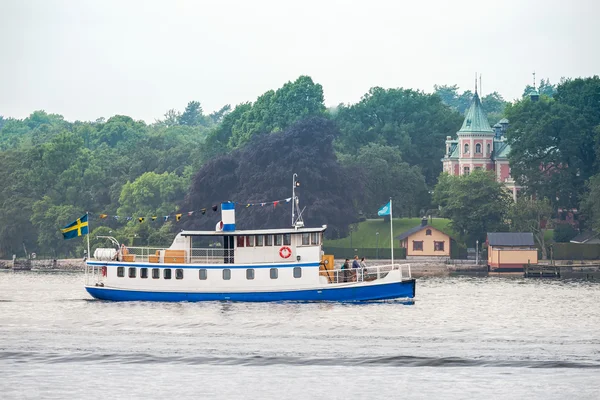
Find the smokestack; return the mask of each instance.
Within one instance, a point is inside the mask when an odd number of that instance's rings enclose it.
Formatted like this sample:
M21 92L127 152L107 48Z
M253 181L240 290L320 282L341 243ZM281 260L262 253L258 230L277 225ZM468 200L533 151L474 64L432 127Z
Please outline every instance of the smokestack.
M423 217L421 221L421 226L424 227L428 224L428 221L426 217Z
M223 226L222 230L227 232L236 231L235 224L235 203L231 202L225 202L221 204L222 216L222 220Z

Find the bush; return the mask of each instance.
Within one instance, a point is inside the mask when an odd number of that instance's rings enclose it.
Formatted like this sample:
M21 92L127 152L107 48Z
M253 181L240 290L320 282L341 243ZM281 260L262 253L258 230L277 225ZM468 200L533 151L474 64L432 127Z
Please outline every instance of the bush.
M561 224L557 224L554 229L553 234L553 240L558 243L567 243L573 238L577 235L577 231L573 227L573 226L567 223L563 223Z

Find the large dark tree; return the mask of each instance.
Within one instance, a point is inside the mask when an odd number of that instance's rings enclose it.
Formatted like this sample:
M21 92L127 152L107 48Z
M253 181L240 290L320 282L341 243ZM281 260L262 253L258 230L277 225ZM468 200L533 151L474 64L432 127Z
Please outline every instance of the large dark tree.
M236 201L236 224L238 229L278 228L291 226L291 203L282 202L275 206L271 204L260 207L257 203L291 198L292 174L297 173L301 185L297 191L301 208L307 207L302 215L306 226L328 225L327 235L332 238L343 237L347 234L349 224L356 222L357 216L352 202L362 194L361 180L357 173L340 166L335 156L332 141L339 133L333 122L323 118L312 118L297 123L283 132L253 136L246 147L215 158L205 164L194 177L190 192L181 206L182 210L198 210L208 208L206 215L195 213L193 217L186 220L181 227L189 229L205 229L212 230L220 219L220 213L211 212L210 207L223 201ZM251 207L245 207L249 203L256 204Z
M508 135L508 140L511 146L510 158L512 173L520 183L524 184L529 192L540 197L546 197L556 206L578 208L581 197L586 190L585 182L599 171L595 148L600 142L600 78L596 76L591 78L567 80L559 85L553 99L543 95L537 103L527 98L507 107L507 116L511 123Z

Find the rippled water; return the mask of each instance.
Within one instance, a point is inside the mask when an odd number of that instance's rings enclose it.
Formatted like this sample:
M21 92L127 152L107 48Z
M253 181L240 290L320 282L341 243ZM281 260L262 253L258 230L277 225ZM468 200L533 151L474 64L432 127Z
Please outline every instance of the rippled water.
M0 399L45 398L258 398L262 399L365 398L486 398L600 399L600 283L562 280L527 280L520 278L425 278L417 280L417 299L413 305L392 302L363 304L223 303L115 303L92 300L82 288L83 276L78 273L24 273L0 272Z

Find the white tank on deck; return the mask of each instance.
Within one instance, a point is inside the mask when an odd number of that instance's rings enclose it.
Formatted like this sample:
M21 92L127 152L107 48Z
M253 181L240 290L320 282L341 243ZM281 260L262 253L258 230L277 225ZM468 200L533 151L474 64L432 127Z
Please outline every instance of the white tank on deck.
M97 248L94 252L94 258L95 260L104 261L116 260L117 251L113 248Z

